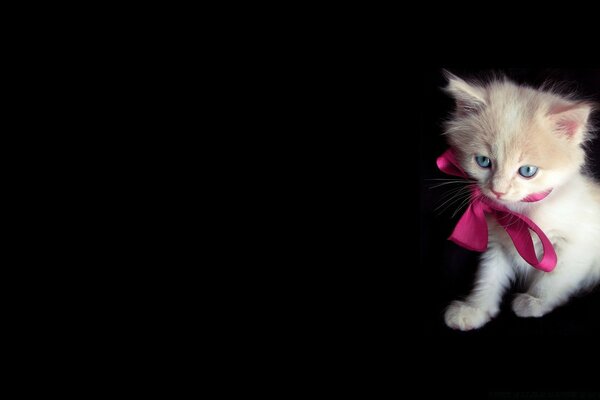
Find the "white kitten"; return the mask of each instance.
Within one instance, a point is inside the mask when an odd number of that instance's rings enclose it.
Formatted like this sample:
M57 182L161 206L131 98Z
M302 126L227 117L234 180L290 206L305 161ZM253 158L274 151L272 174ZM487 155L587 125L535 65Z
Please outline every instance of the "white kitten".
M446 309L445 322L451 328L465 330L480 328L498 313L503 293L517 278L525 284L528 292L517 295L512 302L512 309L519 317L541 317L567 301L570 296L582 289L592 287L600 280L600 186L582 172L585 162L585 153L582 146L590 137L589 117L593 105L549 92L519 86L505 79L499 79L486 83L469 83L448 73L449 84L446 89L457 101L456 113L448 125L445 133L463 169L477 181L482 193L497 202L532 219L546 234L554 246L559 261L552 272L538 271L525 262L517 252L507 233L493 217L488 217L489 239L487 250L482 256L474 289L464 301L455 301ZM548 189L554 189L545 199L535 202L521 202L525 197ZM540 239L532 235L539 257L541 250Z

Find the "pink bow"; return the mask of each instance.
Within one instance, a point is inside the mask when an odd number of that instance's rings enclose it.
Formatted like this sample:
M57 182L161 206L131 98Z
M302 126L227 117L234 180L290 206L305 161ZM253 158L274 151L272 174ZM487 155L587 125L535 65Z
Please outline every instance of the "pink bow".
M482 195L480 189L476 188L472 191L471 201L466 211L460 219L449 239L461 246L473 251L482 252L486 250L488 242L488 232L485 213L494 215L499 223L506 231L514 244L516 249L523 259L535 268L547 272L552 271L556 266L557 258L554 248L544 232L532 221L524 215L517 213L491 201L486 197ZM468 178L468 176L460 166L452 149L448 149L444 154L437 159L437 165L440 170L450 175ZM543 258L538 261L529 229L536 233L543 245ZM549 194L551 190L546 192L531 195L522 200L529 202L541 200Z

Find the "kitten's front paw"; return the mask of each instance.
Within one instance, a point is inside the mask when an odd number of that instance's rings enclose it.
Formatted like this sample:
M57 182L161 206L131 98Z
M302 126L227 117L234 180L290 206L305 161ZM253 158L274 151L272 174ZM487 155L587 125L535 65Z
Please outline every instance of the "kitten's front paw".
M455 301L450 304L445 313L444 319L447 326L453 329L458 329L462 331L466 331L480 328L490 320L490 315L482 309L474 307L462 301Z
M545 307L541 299L537 298L525 293L516 296L512 303L512 308L516 315L520 317L540 317L548 312L547 307Z

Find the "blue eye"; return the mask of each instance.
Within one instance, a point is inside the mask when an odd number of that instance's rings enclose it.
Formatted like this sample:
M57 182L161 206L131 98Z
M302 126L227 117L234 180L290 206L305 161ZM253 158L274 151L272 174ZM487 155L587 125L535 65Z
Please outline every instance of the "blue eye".
M483 168L490 168L491 166L491 160L487 157L478 155L478 156L475 157L475 159L478 165Z
M526 165L519 168L519 174L524 177L528 177L527 178L534 176L537 172L538 168L536 166Z

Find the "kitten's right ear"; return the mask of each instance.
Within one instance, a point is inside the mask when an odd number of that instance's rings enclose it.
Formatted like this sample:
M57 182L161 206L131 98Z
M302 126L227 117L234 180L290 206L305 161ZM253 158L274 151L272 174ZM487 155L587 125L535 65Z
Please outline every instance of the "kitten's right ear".
M577 143L581 143L585 138L587 131L586 127L589 117L593 110L593 104L585 101L577 102L572 102L565 101L553 105L548 112L548 116L554 124L554 130L562 136Z
M448 81L448 85L444 90L452 96L456 101L458 114L463 115L480 110L487 105L486 100L486 89L478 85L469 83L446 70L442 70L444 75Z

